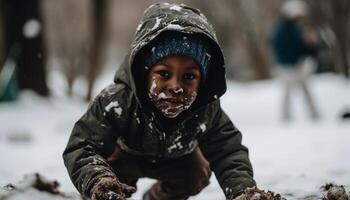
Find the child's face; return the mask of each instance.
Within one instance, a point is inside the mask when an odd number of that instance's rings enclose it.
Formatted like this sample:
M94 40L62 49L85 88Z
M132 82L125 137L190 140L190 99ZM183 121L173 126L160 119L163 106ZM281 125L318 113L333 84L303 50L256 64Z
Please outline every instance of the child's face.
M148 95L150 99L154 106L160 110L163 115L170 118L174 118L180 114L183 111L189 108L196 98L201 79L201 75L199 67L193 59L181 56L172 56L164 59L155 64L149 71L148 76Z

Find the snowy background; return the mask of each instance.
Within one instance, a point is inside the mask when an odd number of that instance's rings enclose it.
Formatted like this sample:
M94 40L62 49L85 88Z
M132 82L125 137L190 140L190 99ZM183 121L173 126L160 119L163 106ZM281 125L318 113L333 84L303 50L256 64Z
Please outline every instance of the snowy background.
M310 194L319 194L319 187L329 182L350 186L350 120L342 120L340 116L346 109L350 110L350 81L340 76L329 74L324 74L311 77L311 89L322 116L320 120L310 120L302 96L296 91L293 101L293 108L294 120L289 123L284 122L279 118L282 87L278 79L248 83L228 82L228 90L222 99L222 105L235 124L243 132L243 143L250 149L250 156L255 172L255 178L260 188L267 189L280 193L289 199L293 199ZM48 99L42 98L29 91L22 92L21 97L16 103L0 103L0 186L20 181L24 175L38 172L50 179L57 179L61 184L61 190L65 192L77 192L70 181L62 160L62 154L74 123L83 113L88 105L79 98L68 98L65 94L66 86L63 76L57 71L52 70L48 79L53 95ZM223 200L224 196L213 175L210 186L191 200ZM140 200L143 192L149 187L153 180L147 179L141 179L138 183L139 190L131 199ZM107 70L99 80L97 86L96 93L113 80L113 72ZM74 88L75 92L82 95L86 89L83 82Z

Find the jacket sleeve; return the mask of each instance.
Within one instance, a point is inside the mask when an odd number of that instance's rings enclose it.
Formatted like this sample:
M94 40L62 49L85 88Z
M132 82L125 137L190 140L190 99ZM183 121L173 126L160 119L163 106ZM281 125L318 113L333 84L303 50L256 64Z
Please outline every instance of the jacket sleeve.
M87 111L75 124L70 137L66 148L63 154L64 163L68 171L70 178L77 189L82 195L89 196L90 190L93 185L99 178L108 176L115 177L115 174L107 162L106 157L113 151L115 143L114 144L113 132L110 120L108 120L108 113L106 113L105 104L103 103L102 96L97 96L95 100L92 102Z
M228 199L238 195L241 191L248 187L254 187L256 184L253 178L253 171L248 154L248 149L241 144L242 138L240 131L236 128L228 117L221 108L219 102L217 104L216 112L213 112L214 116L212 123L213 125L199 140L200 147L204 155L210 163L211 168L217 179L227 198Z

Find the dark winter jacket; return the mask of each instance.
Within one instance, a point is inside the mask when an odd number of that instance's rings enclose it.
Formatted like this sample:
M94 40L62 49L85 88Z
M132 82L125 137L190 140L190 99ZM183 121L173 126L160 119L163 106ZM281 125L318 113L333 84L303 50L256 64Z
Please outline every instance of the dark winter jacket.
M317 45L313 46L307 46L303 38L302 32L298 26L294 21L285 19L281 19L277 25L273 33L272 38L272 49L276 59L277 63L283 66L294 66L304 58L307 56L315 56L318 51Z
M252 168L248 156L248 149L241 144L242 135L232 123L226 114L221 110L219 97L223 95L226 90L224 60L222 53L217 41L214 30L205 17L197 10L184 5L176 6L172 4L160 3L152 6L146 10L143 18L138 28L129 54L117 72L113 84L103 90L90 105L87 111L75 125L63 156L65 164L73 183L82 194L89 195L90 188L100 176L115 176L114 170L118 173L118 169L113 169L105 162L117 146L130 154L139 155L149 159L174 158L191 153L198 145L207 159L219 182L227 196L235 195L242 189L255 185ZM200 91L196 101L189 110L177 117L175 123L165 127L162 121L146 104L145 88L142 53L156 36L165 31L178 31L191 34L196 34L207 39L211 46L213 51L210 69L205 85Z

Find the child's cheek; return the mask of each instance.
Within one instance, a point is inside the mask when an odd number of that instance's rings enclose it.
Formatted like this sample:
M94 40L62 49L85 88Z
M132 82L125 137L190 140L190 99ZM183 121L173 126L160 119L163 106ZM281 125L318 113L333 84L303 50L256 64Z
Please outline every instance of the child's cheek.
M193 92L190 96L189 94L189 97L185 98L184 107L184 109L188 109L193 103L195 100L197 96L197 92Z
M157 86L156 77L152 77L151 85L150 85L148 93L149 98L151 98L151 100L155 98L158 94L157 93Z

